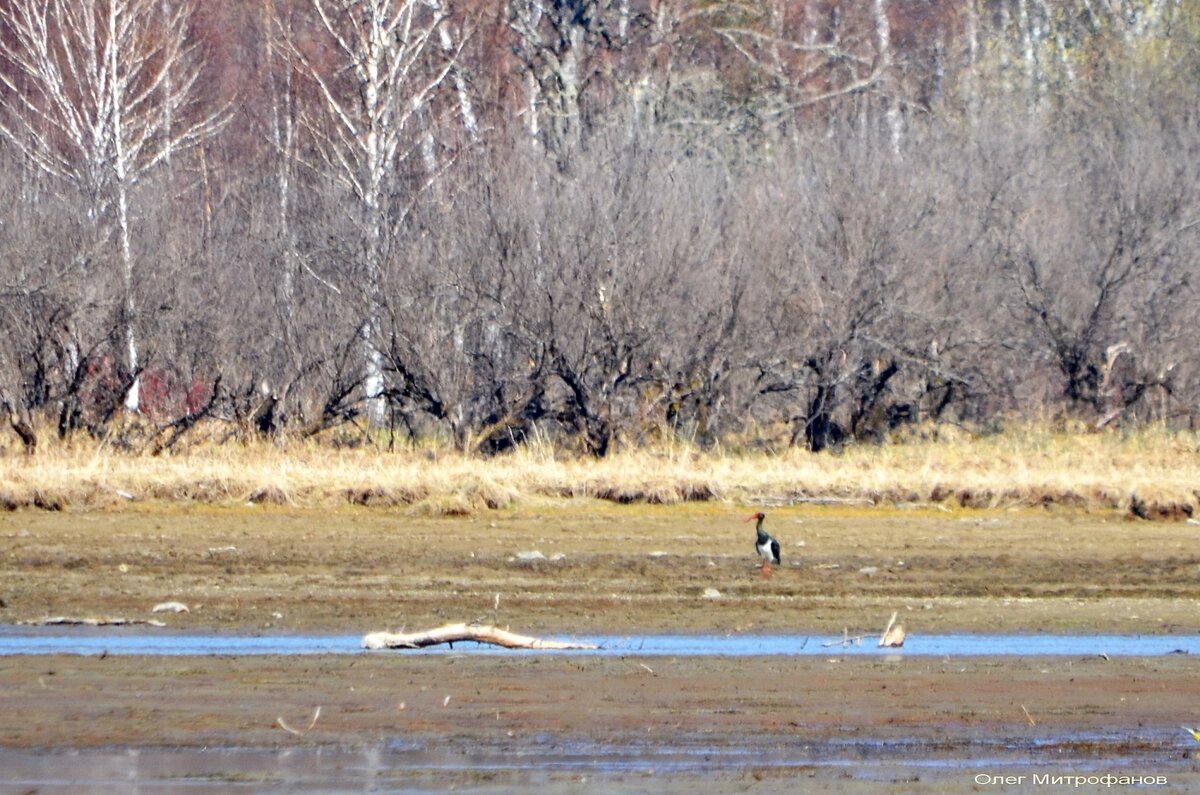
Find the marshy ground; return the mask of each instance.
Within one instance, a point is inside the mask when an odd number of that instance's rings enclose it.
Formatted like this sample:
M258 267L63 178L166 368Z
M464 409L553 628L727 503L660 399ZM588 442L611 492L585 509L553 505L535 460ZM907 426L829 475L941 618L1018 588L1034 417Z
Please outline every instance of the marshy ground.
M974 510L937 506L768 508L767 526L783 543L784 564L767 580L756 570L753 525L741 522L757 504L714 501L661 506L580 499L530 500L463 516L425 516L411 509L143 504L112 510L0 513L0 615L6 624L58 615L163 619L172 629L362 633L479 619L533 634L695 632L877 633L894 610L911 634L957 631L1124 633L1195 633L1200 612L1200 528L1185 522L1141 522L1116 511L1021 507ZM379 788L520 788L672 791L714 782L731 791L793 791L798 780L814 778L831 791L970 791L977 774L1032 770L1059 775L1076 770L1167 776L1169 792L1200 784L1200 764L1178 727L1196 722L1200 691L1194 658L853 658L830 655L798 658L505 658L393 652L344 657L260 658L0 657L0 745L10 767L59 749L193 749L183 768L213 748L383 753L370 778ZM233 763L212 780L266 788L290 786L278 767L259 773ZM152 605L172 599L189 605L188 613L151 614ZM303 730L317 706L322 710L312 730L297 736L278 727L278 717ZM663 762L606 767L613 756ZM672 769L672 752L689 761Z
M1031 775L1162 775L1167 784L1151 791L1189 792L1200 782L1200 761L1177 726L1200 702L1194 661L1175 656L1152 659L1005 658L1000 660L907 658L655 658L494 657L379 653L352 657L208 657L202 658L52 657L0 661L6 708L0 714L0 760L7 771L37 769L18 781L42 792L126 791L133 772L145 791L187 784L187 791L477 791L613 792L680 791L796 792L808 786L834 792L972 792L978 775L1026 775L1024 786L988 786L986 791L1029 792ZM1111 788L1058 786L1044 790L1085 792ZM69 748L81 753L22 752L26 749ZM113 752L114 746L144 749L136 756ZM155 766L154 751L170 764ZM279 717L299 734L282 730Z
M153 604L176 599L192 609L163 619L174 626L354 633L480 619L530 632L877 632L895 610L909 631L1195 632L1200 611L1200 527L1182 522L1144 522L1109 512L1031 509L971 510L821 507L770 509L766 525L783 543L783 563L769 579L759 576L747 506L712 502L669 506L623 505L573 499L477 513L466 517L418 517L399 510L351 508L327 509L165 507L83 512L19 512L0 514L0 615L8 623L54 615L148 617ZM716 589L721 598L705 598L705 589Z

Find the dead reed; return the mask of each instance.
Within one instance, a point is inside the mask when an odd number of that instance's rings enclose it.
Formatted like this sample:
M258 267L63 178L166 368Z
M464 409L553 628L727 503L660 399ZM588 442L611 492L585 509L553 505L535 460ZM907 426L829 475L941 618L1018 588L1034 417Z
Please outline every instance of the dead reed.
M197 445L177 455L135 455L83 443L42 447L35 456L25 456L13 445L0 455L0 508L81 509L113 508L131 503L182 503L316 506L343 504L402 509L429 515L461 515L499 509L530 500L597 499L616 502L668 504L712 500L765 504L840 502L860 504L934 503L954 509L1041 505L1124 512L1141 518L1186 518L1200 506L1200 435L1188 433L1085 434L1018 429L995 435L900 441L850 447L838 454L812 454L795 448L773 453L699 449L685 444L619 452L601 460L565 454L544 444L486 460L437 447L412 447L399 452L338 448L318 443Z

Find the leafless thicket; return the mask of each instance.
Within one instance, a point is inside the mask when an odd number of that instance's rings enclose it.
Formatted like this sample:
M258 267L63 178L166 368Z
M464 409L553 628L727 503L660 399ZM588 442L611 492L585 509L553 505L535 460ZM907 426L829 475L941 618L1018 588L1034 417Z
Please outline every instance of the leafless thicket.
M247 12L255 79L224 92L190 0L93 0L78 4L13 2L0 11L0 181L14 201L0 219L5 256L0 271L0 405L27 450L45 433L92 435L137 449L168 450L207 417L224 439L338 431L339 438L385 444L432 437L490 455L539 438L601 456L617 447L685 438L701 444L797 444L817 451L851 440L875 440L906 424L952 422L988 428L1014 416L1079 419L1096 428L1152 422L1193 426L1200 394L1193 323L1200 227L1195 64L1186 57L1197 9L1176 3L1172 26L1071 16L1044 30L1049 7L1039 3L932 4L924 16L877 1L852 18L823 3L687 4L600 0L549 7L524 0L466 9L442 0L281 1ZM1066 29L1077 49L1093 47L1093 62L1066 51Z

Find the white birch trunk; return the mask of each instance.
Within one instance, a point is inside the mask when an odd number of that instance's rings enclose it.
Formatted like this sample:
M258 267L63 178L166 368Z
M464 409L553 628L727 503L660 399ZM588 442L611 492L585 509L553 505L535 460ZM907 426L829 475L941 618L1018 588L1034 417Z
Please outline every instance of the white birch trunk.
M124 108L120 98L124 88L125 75L121 74L118 49L118 11L115 0L109 0L107 55L110 79L108 84L114 156L115 188L117 196L118 229L123 278L122 283L127 365L131 374L137 374L138 352L134 326L135 309L134 300L134 266L129 234L127 155L124 139ZM124 400L125 409L137 413L140 405L140 378L135 375Z
M1012 59L1010 47L1011 37L1011 16L1009 4L1009 0L1003 0L1000 5L1000 20L999 24L1000 32L998 40L1000 71L1005 90L1011 92L1011 63Z
M173 118L175 109L171 101L173 93L173 80L169 71L165 77L163 86L162 119L162 125L167 146L164 157L164 163L169 167L171 162L173 151L171 132L173 125ZM161 0L161 14L164 25L169 25L171 18L171 0Z
M383 355L376 344L380 331L380 321L378 312L373 310L370 318L363 326L362 331L364 355L364 391L367 401L367 417L371 426L377 427L383 424L386 414L386 400L384 396L385 382L384 378Z
M124 329L127 363L130 373L137 373L139 362L134 322L136 309L134 298L134 264L131 251L127 207L127 191L124 185L118 185L118 222L123 275ZM135 376L124 400L125 408L133 413L140 410L140 377Z
M465 130L470 140L476 144L479 140L478 123L469 91L461 69L456 65L451 71L451 75L458 103L460 116ZM457 51L448 22L438 26L440 44L444 53L448 58L457 59ZM429 0L430 7L440 16L442 11L440 0Z
M536 144L539 140L540 133L539 116L539 108L541 104L540 84L531 71L526 76L527 103L526 110L526 129L529 136Z
M282 251L281 294L285 317L291 317L296 286L295 281L296 276L293 258L293 245L289 211L291 184L291 162L294 149L294 122L287 106L281 107L281 102L291 103L291 77L289 69L284 84L285 99L281 100L278 96L272 96L272 133L278 156L276 171L277 191L277 220Z
M440 169L439 159L437 154L436 139L428 116L423 107L416 108L417 120L421 128L420 142L421 156L426 172L431 178L435 177Z
M276 160L276 211L279 243L281 248L280 297L282 315L285 319L292 318L297 276L293 253L294 246L290 221L290 204L292 181L292 169L295 158L294 92L292 70L287 62L281 63L277 57L280 44L276 39L267 10L264 6L263 29L268 39L268 67L271 84L271 109L269 135ZM290 334L289 323L284 322L284 337Z
M526 69L526 87L527 95L525 127L532 140L536 142L540 141L541 128L539 116L543 102L541 94L541 83L532 66ZM540 50L543 44L539 29L543 12L541 2L525 2L517 13L521 28L521 35L528 39L527 46L533 52Z
M384 22L376 17L382 9L373 8L367 22L365 42L363 87L365 106L366 138L364 146L368 178L364 200L368 233L367 250L368 308L369 317L363 327L364 355L364 391L367 402L368 421L373 426L381 425L384 415L383 395L384 389L382 355L377 346L381 328L380 303L383 276L382 249L384 219L382 213L384 174L386 159L381 134L386 123L380 99L381 81L381 64L387 55Z
M965 27L967 48L967 66L963 77L965 101L968 118L973 127L978 121L979 100L978 93L978 64L979 36L977 0L967 0L966 7Z
M873 0L873 13L880 68L890 73L892 58L890 39L890 21L888 17L888 0ZM903 131L903 122L898 102L893 89L885 99L887 105L885 113L889 129L890 145L893 155L899 157ZM884 85L894 88L890 74L886 74L883 81Z
M1018 18L1019 32L1022 49L1022 56L1025 98L1026 105L1032 111L1037 104L1036 58L1033 35L1028 7L1028 0L1018 0Z
M570 150L580 141L581 121L579 115L579 54L583 45L584 31L578 26L572 25L569 34L570 43L562 57L559 72L560 93L556 104L558 140Z

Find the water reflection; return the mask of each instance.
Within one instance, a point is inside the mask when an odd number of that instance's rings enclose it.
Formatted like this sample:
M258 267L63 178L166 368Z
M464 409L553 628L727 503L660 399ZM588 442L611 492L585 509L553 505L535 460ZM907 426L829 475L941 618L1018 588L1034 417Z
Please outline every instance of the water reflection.
M754 744L714 744L712 736L673 736L671 743L652 743L632 737L610 743L550 738L527 744L497 743L455 748L453 742L423 745L404 740L360 749L305 747L282 749L111 749L46 752L0 749L0 788L43 793L199 793L275 791L336 793L351 792L419 792L490 787L576 791L581 777L595 784L638 781L638 790L648 790L646 776L694 777L701 783L713 774L751 770L806 771L866 780L938 776L954 779L981 770L1056 770L1089 771L1152 770L1181 774L1194 772L1187 754L1178 754L1178 738L1158 730L1137 736L1088 734L1022 739L971 740L955 745L908 740L807 740L802 736L754 737Z

